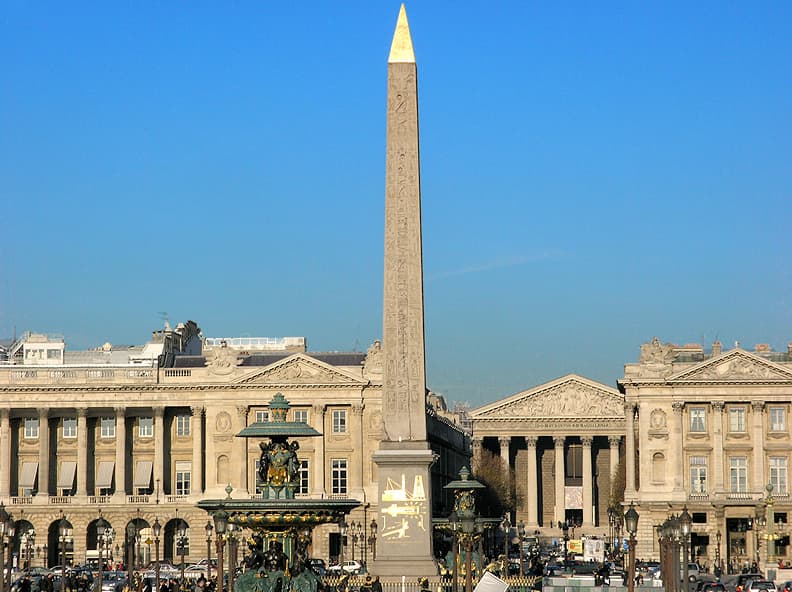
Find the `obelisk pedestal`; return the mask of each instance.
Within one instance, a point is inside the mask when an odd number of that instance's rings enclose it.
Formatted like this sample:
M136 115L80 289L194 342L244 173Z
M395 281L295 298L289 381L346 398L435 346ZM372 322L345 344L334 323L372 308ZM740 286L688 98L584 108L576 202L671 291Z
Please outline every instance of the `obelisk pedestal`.
M427 441L421 216L417 86L417 71L406 12L402 4L388 62L388 92L383 327L383 431L380 448L373 456L378 472L379 495L377 556L372 572L384 576L429 576L438 573L432 554L431 490L430 467L435 459Z

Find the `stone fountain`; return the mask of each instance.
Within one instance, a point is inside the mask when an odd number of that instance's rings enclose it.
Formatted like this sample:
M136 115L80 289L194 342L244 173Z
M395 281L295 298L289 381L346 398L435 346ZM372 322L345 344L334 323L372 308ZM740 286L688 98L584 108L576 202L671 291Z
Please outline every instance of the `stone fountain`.
M295 494L299 487L299 462L297 452L300 444L292 438L316 437L322 435L306 423L285 421L290 403L278 392L269 403L269 421L255 423L242 430L236 437L258 438L261 451L258 474L262 490L262 497L248 500L238 499L203 500L196 505L213 516L217 525L232 524L239 529L248 529L253 532L247 541L248 552L243 559L245 571L234 583L234 592L316 592L320 585L319 579L308 564L308 550L312 540L313 529L319 525L340 523L351 510L361 504L355 499L337 499L297 498Z

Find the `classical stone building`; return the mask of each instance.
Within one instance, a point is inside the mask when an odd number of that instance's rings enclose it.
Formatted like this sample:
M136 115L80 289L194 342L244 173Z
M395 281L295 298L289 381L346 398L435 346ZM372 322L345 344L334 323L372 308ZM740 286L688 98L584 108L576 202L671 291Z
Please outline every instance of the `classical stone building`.
M474 458L486 449L500 456L503 473L511 476L517 499L522 500L515 514L531 531L538 530L546 536L560 535L559 522L579 525L582 532L595 533L608 526L607 510L612 484L616 475L625 432L624 397L614 388L571 374L476 409L472 413Z
M792 399L792 353L773 351L766 345L758 345L750 352L738 347L725 352L717 341L708 352L698 345L679 347L655 340L642 346L639 363L625 365L625 375L618 384L625 397L627 434L633 434L638 456L627 454L637 462L627 464L625 498L636 502L640 515L638 556L657 556L657 533L653 530L673 512L680 512L685 505L693 516L692 553L713 565L716 559L738 565L757 560L760 564L767 559L767 533L775 540L775 557L788 558L790 499L788 475L792 446L789 416ZM775 525L762 524L768 499L772 500Z
M580 533L597 536L610 535L606 506L615 483L614 498L636 503L640 514L637 555L644 558L659 558L656 527L687 506L693 520L690 544L692 556L709 565L767 561L768 538L775 544L773 559L788 559L791 503L788 476L792 445L789 415L792 402L792 352L773 352L768 345L758 345L752 353L738 347L726 352L717 341L708 352L699 345L676 346L654 340L641 346L640 362L626 365L618 390L571 374L472 411L474 454L487 450L500 457L503 473L510 476L519 502L515 517L547 538L560 538L559 521L577 525ZM765 511L769 501L773 512ZM771 515L774 525L765 523ZM614 478L619 472L625 481Z
M167 559L179 562L178 530L186 527L185 559L193 562L207 556L206 514L194 507L199 500L225 497L228 485L234 498L257 496L256 467L260 452L256 441L234 437L243 427L267 417L267 403L279 391L291 402L290 420L305 421L323 435L299 441L302 476L299 495L351 497L363 504L349 519L365 526L354 540L348 535L345 557L373 557L368 536L370 522L377 518L378 480L372 453L379 448L382 432L382 356L378 341L366 352L306 352L305 339L201 339L197 325L191 321L172 330L158 331L151 342L142 347L105 346L94 351L70 352L62 338L28 334L8 349L8 360L0 365L0 499L19 523L12 551L23 558L31 529L37 534L32 545L35 565L59 565L64 547L67 562L80 564L100 549L117 561L147 563L154 555L151 526L156 518L163 526L161 554ZM469 439L440 404L426 409L430 445L436 456L432 471L435 512L445 511L448 503L441 489L469 459ZM327 559L341 554L339 529L334 526L316 530L313 554ZM109 545L98 545L95 526L100 513L113 529L114 539ZM67 520L68 532L64 546L58 533L61 516Z

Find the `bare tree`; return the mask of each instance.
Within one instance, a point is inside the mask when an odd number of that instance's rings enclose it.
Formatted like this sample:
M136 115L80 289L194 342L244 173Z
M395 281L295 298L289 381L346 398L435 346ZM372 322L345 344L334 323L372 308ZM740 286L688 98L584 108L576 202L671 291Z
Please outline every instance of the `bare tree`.
M501 516L506 512L514 509L518 500L512 485L515 481L514 472L511 468L508 474L504 474L501 458L490 451L482 448L480 453L474 460L473 477L487 487L478 494L478 509L480 514L487 516Z

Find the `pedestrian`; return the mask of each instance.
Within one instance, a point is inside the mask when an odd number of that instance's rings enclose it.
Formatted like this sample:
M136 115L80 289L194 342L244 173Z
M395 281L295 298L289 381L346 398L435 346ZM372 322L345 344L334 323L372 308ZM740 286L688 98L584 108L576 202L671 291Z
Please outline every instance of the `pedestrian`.
M382 584L381 584L379 576L375 576L374 581L372 584L372 592L383 592Z

